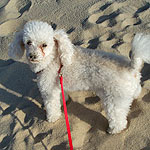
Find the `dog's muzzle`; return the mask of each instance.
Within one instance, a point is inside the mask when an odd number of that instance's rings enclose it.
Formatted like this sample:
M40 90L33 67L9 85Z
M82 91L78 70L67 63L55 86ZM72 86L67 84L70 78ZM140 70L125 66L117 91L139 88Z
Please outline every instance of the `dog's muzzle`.
M38 56L34 53L29 53L29 55L27 57L29 61L36 61L37 57Z

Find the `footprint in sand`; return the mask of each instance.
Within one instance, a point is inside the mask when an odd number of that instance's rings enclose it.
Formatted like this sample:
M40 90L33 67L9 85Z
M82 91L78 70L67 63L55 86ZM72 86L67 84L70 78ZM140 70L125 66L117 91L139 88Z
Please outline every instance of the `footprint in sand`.
M0 9L7 5L9 1L10 0L1 0L0 3Z
M141 4L140 3L139 7L131 8L126 1L116 2L104 2L100 1L92 6L89 10L89 14L90 14L87 20L86 21L90 24L90 28L83 30L83 34L82 35L84 40L84 44L82 45L85 45L90 48L89 43L90 41L90 45L93 45L92 48L100 48L107 51L111 51L123 54L124 55L129 56L129 52L131 49L131 42L133 38L136 29L140 28L144 23L146 27L150 27L148 20L150 20L149 13L150 3L143 3L141 8ZM94 47L94 40L92 44L92 39L99 39L96 46ZM146 20L147 22L146 23L142 20ZM146 17L147 19L144 18Z
M24 21L22 20L10 20L0 25L0 36L3 36L1 37L6 36L10 34L15 31L16 31L16 29L21 27L22 25L23 27Z
M17 29L18 25L18 24L22 24L23 23L21 19L20 20L16 18L18 18L21 17L24 13L25 12L29 10L32 4L33 3L29 0L23 1L25 0L11 0L4 3L4 0L2 0L0 3L0 36L6 36L10 33L14 32Z

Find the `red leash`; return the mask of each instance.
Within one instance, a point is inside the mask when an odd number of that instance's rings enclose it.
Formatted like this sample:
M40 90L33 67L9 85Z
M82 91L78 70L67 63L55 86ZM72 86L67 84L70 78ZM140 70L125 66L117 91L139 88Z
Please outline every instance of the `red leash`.
M70 127L68 117L66 103L64 94L63 85L63 77L64 76L60 75L60 80L62 95L63 103L65 118L66 124L68 135L69 142L70 148L70 150L73 150L73 146L72 141ZM58 71L59 74L61 69Z

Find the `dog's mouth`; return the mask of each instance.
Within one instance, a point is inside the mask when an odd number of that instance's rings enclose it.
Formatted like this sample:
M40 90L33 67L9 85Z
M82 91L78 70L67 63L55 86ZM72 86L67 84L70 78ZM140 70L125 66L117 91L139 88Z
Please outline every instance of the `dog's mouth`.
M31 59L28 59L29 62L35 64L35 63L39 63L41 61L34 59L35 60Z

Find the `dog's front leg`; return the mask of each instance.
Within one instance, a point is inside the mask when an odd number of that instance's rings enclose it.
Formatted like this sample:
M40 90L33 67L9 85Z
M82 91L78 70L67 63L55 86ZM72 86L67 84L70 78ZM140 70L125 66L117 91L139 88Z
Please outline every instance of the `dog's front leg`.
M54 122L58 120L60 118L61 114L61 107L60 98L60 94L61 90L57 87L54 87L54 88L42 95L46 111L46 114L48 122Z

